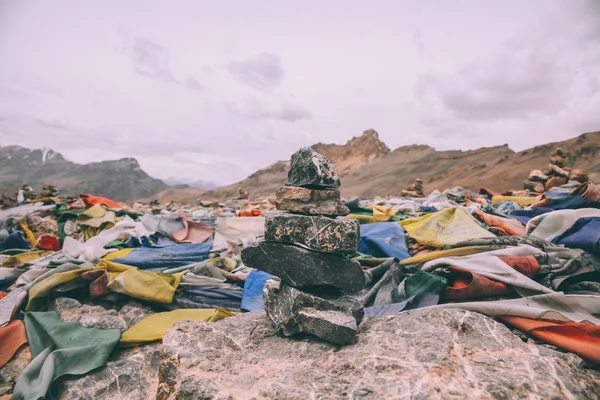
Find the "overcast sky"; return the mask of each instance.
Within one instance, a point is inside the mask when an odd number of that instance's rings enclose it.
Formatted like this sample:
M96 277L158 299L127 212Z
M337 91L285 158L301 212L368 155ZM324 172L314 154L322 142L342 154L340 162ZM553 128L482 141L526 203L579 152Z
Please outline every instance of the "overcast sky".
M407 144L429 144L438 149L468 149L507 143L516 150L600 129L600 0L456 1L355 1L351 0L305 1L44 1L0 0L0 145L16 144L32 148L51 147L76 163L135 156L144 170L156 177L211 180L223 184L232 183L277 160L288 158L297 147L321 142L342 143L372 127L392 149Z

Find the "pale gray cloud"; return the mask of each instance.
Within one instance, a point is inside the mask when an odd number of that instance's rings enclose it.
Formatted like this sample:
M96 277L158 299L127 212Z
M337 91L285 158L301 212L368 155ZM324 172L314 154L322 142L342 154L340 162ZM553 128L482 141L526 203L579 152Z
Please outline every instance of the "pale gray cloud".
M483 144L487 136L503 131L501 135L536 144L531 133L537 128L554 126L549 130L552 135L556 135L557 127L568 122L574 128L582 125L577 122L576 114L592 129L600 129L591 121L597 121L591 109L600 104L598 77L600 73L598 42L589 39L600 37L600 6L592 1L574 1L569 8L563 3L557 2L545 12L541 13L535 22L523 28L488 52L484 57L474 59L451 72L422 73L416 81L414 92L421 109L420 124L427 128L428 134L437 139L468 137L473 146ZM530 127L527 137L522 137L523 128L517 128L518 125Z
M278 86L282 83L285 74L278 55L269 53L261 53L256 56L241 60L232 61L228 66L228 70L236 77L239 82L259 90L268 90Z
M204 90L205 88L206 87L194 78L192 77L187 77L185 81L185 85L189 88L195 90Z
M261 120L281 120L289 122L295 122L300 120L312 118L312 113L305 107L296 103L291 99L284 97L263 98L262 100L258 98L252 97L245 102L234 105L229 105L231 111L241 116L252 119Z
M170 53L168 49L157 44L149 40L140 38L136 38L133 43L131 51L131 55L134 68L137 73L146 77L169 83L185 86L190 89L199 91L205 89L205 86L192 76L188 76L183 82L175 78L170 65Z
M131 53L133 65L136 72L144 76L168 82L177 83L170 68L170 56L168 50L146 39L136 38L133 44Z
M390 148L414 143L431 145L439 149L464 149L508 143L517 150L600 128L600 2L596 0L507 0L503 2L458 0L451 3L427 0L418 3L381 0L376 7L366 2L331 1L277 2L262 0L238 3L234 14L228 4L178 0L167 3L156 0L138 0L90 2L2 0L0 10L0 143L53 148L77 163L135 156L144 170L157 177L216 181L225 185L244 178L259 168L288 157L300 146L318 142L341 143L373 126Z

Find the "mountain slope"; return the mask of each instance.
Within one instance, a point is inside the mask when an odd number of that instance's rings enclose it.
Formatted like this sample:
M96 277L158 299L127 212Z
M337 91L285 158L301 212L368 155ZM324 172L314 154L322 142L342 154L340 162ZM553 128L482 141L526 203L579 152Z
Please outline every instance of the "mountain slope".
M370 129L360 137L354 138L344 145L326 144L317 144L312 147L324 155L335 164L342 179L342 195L347 196L373 196L397 195L418 177L423 178L426 192L457 186L462 186L475 191L482 187L488 187L500 191L522 188L523 183L532 169L544 169L548 163L550 155L556 147L562 147L569 155L569 163L572 167L587 170L592 181L600 182L600 132L587 133L566 141L542 145L520 152L515 152L506 145L467 151L438 151L431 147L422 145L403 146L391 152L384 143L380 141L376 132ZM257 172L241 182L213 191L206 192L202 198L222 199L237 195L238 188L242 187L250 193L251 197L271 196L275 189L286 182L289 161L281 161Z
M149 202L154 200L158 200L160 204L164 205L174 201L181 204L195 204L197 201L205 191L201 189L187 185L177 185L169 187L158 193L148 197L140 199L138 200L145 202Z
M378 133L371 129L364 132L361 136L352 138L344 145L318 143L311 147L322 154L335 164L340 175L351 174L362 166L389 154L390 150L379 138ZM287 173L290 162L288 160L274 163L270 166L256 172L243 181L211 191L207 191L202 197L206 199L225 199L237 196L239 188L243 188L249 192L251 197L269 196L287 180Z
M174 177L171 177L163 180L164 183L170 186L187 186L203 190L203 191L216 189L220 186L214 183L215 182L201 180L191 181L181 180Z
M160 180L152 178L141 169L137 161L132 158L126 158L119 160L99 162L81 165L66 160L61 154L48 149L42 149L32 150L17 146L0 147L0 192L14 193L22 183L28 183L35 191L40 192L44 183L49 182L53 184L64 194L78 194L87 192L112 198L118 200L129 200L152 196L168 187Z

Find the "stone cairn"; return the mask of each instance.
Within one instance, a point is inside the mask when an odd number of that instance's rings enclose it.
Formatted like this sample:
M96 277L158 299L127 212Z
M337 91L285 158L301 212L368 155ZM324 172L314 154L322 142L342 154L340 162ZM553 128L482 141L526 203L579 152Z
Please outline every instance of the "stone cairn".
M308 333L337 344L346 344L354 341L357 329L365 312L360 302L346 296L361 291L365 286L365 276L359 263L348 259L343 255L356 253L360 235L358 221L339 217L349 214L348 208L342 204L339 188L341 183L334 167L324 156L305 146L292 155L287 185L276 190L276 208L283 212L265 216L265 240L242 250L242 260L246 266L261 270L278 277L282 281L268 280L263 293L266 313L277 329L287 336L302 332Z

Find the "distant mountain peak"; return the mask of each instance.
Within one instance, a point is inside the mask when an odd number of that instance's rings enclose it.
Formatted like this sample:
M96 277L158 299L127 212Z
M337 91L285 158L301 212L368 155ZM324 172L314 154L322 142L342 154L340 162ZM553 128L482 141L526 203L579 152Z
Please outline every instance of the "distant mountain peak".
M59 153L47 147L39 149L29 149L18 146L0 146L0 192L13 193L22 183L27 183L36 190L41 190L42 185L46 182L51 182L64 194L92 193L109 197L119 200L129 200L153 195L163 190L167 187L163 182L147 175L141 168L137 160L129 157L116 160L98 162L80 165L67 160Z
M592 181L600 182L600 132L591 132L562 142L543 145L516 153L506 144L470 150L455 150L439 151L428 145L411 145L400 147L391 152L374 129L368 129L361 136L351 138L345 145L317 143L311 148L320 152L336 166L342 182L342 194L346 196L376 196L397 195L418 177L424 179L427 192L459 185L474 190L484 187L489 187L499 191L521 188L531 169L546 167L551 152L556 147L562 147L570 156L574 168L581 168L588 172ZM226 199L236 195L240 186L248 189L250 197L271 196L277 187L286 183L289 161L280 161L250 175L247 179L204 194L205 199Z
M338 172L343 173L359 167L364 164L387 155L390 151L386 144L379 139L379 134L373 129L368 129L361 135L357 137L355 136L343 145L318 143L312 146L314 150L322 154L337 166Z
M206 190L211 190L215 189L220 186L214 182L210 181L202 180L191 180L179 179L174 177L170 177L162 180L168 185L171 186L181 186L183 185L199 189Z

